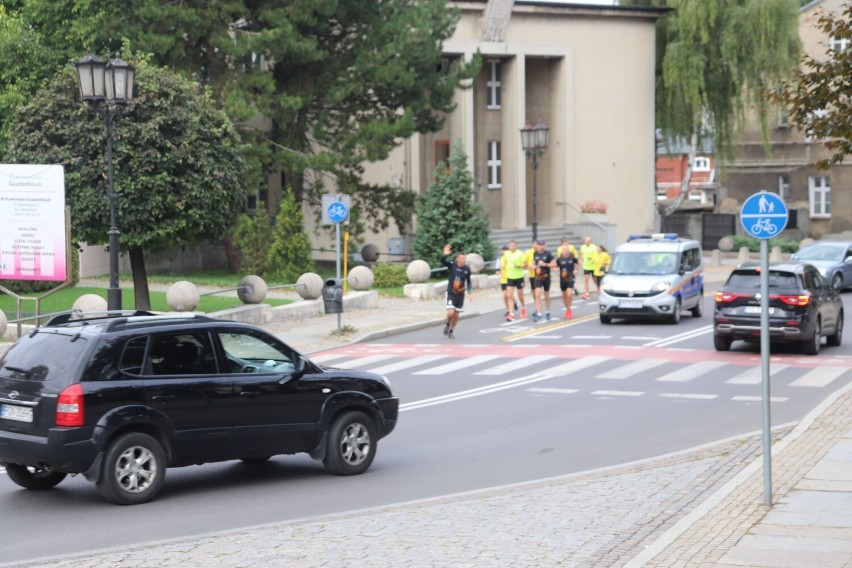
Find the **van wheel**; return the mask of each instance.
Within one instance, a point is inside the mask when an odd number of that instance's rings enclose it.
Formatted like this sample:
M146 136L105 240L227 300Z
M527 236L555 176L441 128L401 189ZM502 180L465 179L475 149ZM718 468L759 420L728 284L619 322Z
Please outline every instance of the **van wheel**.
M140 504L152 500L160 490L164 481L166 465L165 454L159 442L147 434L135 432L120 436L110 444L106 452L101 477L97 487L103 497L114 503L124 505Z
M374 459L378 437L374 423L368 416L361 412L351 411L343 414L336 418L329 429L327 453L323 463L330 472L339 475L354 475L362 473L368 469Z
M67 473L57 472L49 468L42 468L31 466L24 466L16 464L9 464L5 466L6 472L11 480L18 485L29 490L42 490L51 489L64 480L67 475Z
M674 324L679 324L681 317L681 312L682 306L680 298L678 298L674 307L673 313L669 317L669 323Z
M612 320L610 316L605 315L601 314L599 317L601 325L602 324L610 324Z
M691 315L694 317L700 317L703 315L704 301L704 293L703 289L701 289L698 297L696 305L691 309Z

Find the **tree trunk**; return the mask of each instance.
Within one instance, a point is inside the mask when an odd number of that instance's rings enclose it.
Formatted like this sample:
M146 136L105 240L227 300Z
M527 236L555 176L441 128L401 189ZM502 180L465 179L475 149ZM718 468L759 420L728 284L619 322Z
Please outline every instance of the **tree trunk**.
M232 234L227 234L223 239L223 244L226 255L228 267L228 272L231 274L235 274L240 271L241 263L241 255L239 250L235 244Z
M133 278L135 310L150 310L151 307L146 268L143 249L139 246L130 248L129 253Z
M674 202L665 207L661 213L661 229L662 231L665 218L672 214L682 205L683 201L687 198L692 175L694 161L697 151L697 126L693 130L690 141L690 148L687 167L681 183L680 193Z

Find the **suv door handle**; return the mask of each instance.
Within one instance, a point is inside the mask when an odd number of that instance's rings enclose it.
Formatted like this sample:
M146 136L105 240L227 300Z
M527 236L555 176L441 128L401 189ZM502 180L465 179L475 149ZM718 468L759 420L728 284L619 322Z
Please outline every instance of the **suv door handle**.
M175 395L158 395L152 397L152 400L156 402L168 402L173 400L177 398Z
M258 391L242 391L241 390L240 395L241 396L252 398L258 397L262 395L262 393Z

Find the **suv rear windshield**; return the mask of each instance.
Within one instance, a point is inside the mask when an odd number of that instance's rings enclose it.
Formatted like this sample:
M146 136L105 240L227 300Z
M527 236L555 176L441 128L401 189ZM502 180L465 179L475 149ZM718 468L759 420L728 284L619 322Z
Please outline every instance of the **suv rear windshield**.
M23 341L19 341L11 347L0 361L0 378L19 380L44 381L60 378L68 373L69 369L73 369L77 360L86 349L86 339L70 335L51 333L38 333Z
M760 273L755 271L745 271L743 272L733 272L730 277L725 287L741 291L754 291L756 292L760 290ZM769 288L792 289L799 289L798 279L795 274L788 272L773 271L769 270Z

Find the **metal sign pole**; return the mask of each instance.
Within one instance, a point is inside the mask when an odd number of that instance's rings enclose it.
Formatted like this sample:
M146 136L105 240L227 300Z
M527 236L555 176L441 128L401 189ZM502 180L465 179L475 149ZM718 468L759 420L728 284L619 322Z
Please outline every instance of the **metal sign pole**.
M341 230L340 228L341 222L335 223L336 231L336 276L339 282L341 278ZM337 314L337 329L338 333L342 332L342 315L339 311Z
M763 425L763 457L764 479L764 502L766 506L772 506L771 440L770 369L769 313L769 277L768 244L767 239L760 239L760 256L761 272L760 276L761 302L761 334L760 338L762 391Z

